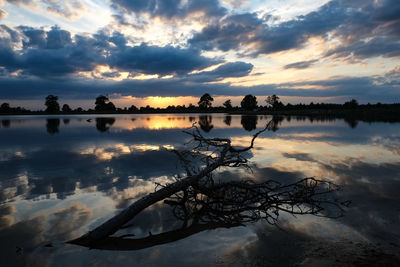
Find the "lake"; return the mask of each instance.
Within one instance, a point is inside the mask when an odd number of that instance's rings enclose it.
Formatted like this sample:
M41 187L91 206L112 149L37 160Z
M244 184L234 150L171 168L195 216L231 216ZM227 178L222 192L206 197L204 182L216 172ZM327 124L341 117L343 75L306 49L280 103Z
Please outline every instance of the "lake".
M307 177L325 179L342 186L342 190L336 193L338 198L352 201L344 217L337 219L322 218L310 215L298 216L280 213L279 225L284 231L263 221L248 224L244 227L220 228L201 232L176 241L135 251L113 251L92 249L63 243L83 234L99 225L140 197L155 190L156 185L170 183L181 173L176 155L167 149L183 149L191 137L182 131L196 123L204 137L229 137L236 146L248 146L253 135L271 120L271 116L250 116L215 114L156 114L150 115L0 116L0 258L3 266L134 266L235 266L251 265L289 266L300 259L308 242L323 242L333 240L355 242L372 242L394 250L400 248L400 123L368 123L338 119L314 120L303 117L281 117L274 128L262 133L255 141L254 148L246 154L252 170L224 168L218 171L215 180L238 179L249 179L260 182L272 179L285 184ZM179 224L166 204L160 204L146 210L135 219L128 232L141 237L178 228Z

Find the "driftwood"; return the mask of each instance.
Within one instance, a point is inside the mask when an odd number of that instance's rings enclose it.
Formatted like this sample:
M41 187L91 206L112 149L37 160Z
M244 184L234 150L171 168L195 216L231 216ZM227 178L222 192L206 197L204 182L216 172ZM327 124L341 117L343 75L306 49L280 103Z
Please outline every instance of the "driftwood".
M213 172L222 167L249 167L243 154L253 148L255 140L260 134L266 131L275 129L277 121L272 119L263 129L255 134L247 147L233 147L229 138L205 138L195 126L185 132L192 137L189 149L184 151L172 150L178 157L186 173L184 177L177 177L175 182L157 187L155 192L149 194L133 203L127 208L98 227L82 236L67 243L102 249L139 249L177 240L201 231L222 227L228 228L263 219L272 224L276 224L280 212L287 212L291 214L311 214L332 217L342 216L344 206L348 203L343 203L329 197L332 192L338 190L338 186L331 183L311 178L306 178L293 184L283 185L275 181L269 181L258 184L251 181L232 181L224 183L216 183L213 178ZM143 238L135 239L126 236L120 237L111 236L123 227L137 215L145 209L162 200L165 204L170 205L176 218L182 221L182 227L176 230ZM321 214L328 205L334 208L335 214Z

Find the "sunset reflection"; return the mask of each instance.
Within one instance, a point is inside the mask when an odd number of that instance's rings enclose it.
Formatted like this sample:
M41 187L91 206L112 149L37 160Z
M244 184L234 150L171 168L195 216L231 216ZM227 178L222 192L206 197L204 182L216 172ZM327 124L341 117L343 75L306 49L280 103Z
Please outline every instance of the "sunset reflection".
M212 137L229 137L235 146L247 146L254 134L269 122L272 116L259 115L255 117L223 114L160 114L156 115L107 115L51 117L60 121L56 135L48 133L48 117L10 118L10 127L0 129L0 169L0 238L11 242L4 245L3 257L14 252L16 246L23 247L29 258L46 258L41 249L50 242L62 242L83 234L145 194L153 192L158 184L169 184L185 172L180 167L176 155L168 150L174 149L181 150L190 138L181 131L197 124L202 134ZM345 218L337 221L312 217L295 218L283 214L281 226L294 232L293 241L303 238L330 239L346 238L356 241L362 240L398 243L394 233L399 232L398 213L394 208L400 200L398 194L400 125L358 122L357 127L352 128L343 120L310 120L306 118L289 118L280 117L275 128L263 132L255 141L254 148L245 155L253 170L221 168L216 175L216 181L250 179L260 182L272 179L282 183L290 183L310 176L335 182L343 186L343 191L338 193L338 197L355 201ZM172 247L186 253L209 253L210 240L216 240L212 247L233 261L233 253L243 252L243 246L250 251L261 242L263 247L271 247L270 238L275 238L279 241L283 234L261 238L268 227L262 224L253 227L243 227L203 232L175 243ZM169 209L161 203L137 218L131 230L136 236L147 236L149 232L156 233L176 226ZM75 248L66 252L62 246L49 249L46 253L64 253L68 256L87 255L95 252ZM168 246L159 246L134 255L147 255L156 251L163 257L172 253ZM151 265L158 260L144 256L143 265ZM112 255L107 253L96 256L102 259Z

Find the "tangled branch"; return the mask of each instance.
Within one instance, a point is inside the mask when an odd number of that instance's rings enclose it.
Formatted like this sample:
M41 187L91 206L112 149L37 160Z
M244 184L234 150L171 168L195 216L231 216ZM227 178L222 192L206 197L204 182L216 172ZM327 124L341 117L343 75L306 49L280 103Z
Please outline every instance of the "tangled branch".
M335 218L342 216L347 203L334 198L334 192L340 189L333 183L312 178L306 178L294 183L285 185L272 180L261 183L256 183L251 180L223 182L216 183L213 177L214 172L221 167L235 168L240 167L249 167L243 152L250 151L254 146L256 138L262 133L276 128L276 120L271 120L265 127L254 135L247 147L232 146L231 140L227 138L205 138L195 125L184 133L191 135L191 142L187 144L188 150L172 150L177 156L186 173L185 177L180 177L173 183L156 187L156 191L134 202L130 206L95 229L76 239L69 241L71 243L95 248L112 249L138 249L185 237L197 232L220 227L233 227L260 220L266 220L269 224L277 225L279 213L284 212L295 215L307 214ZM160 201L170 206L175 217L182 221L181 229L139 239L133 239L124 237L111 237L114 233L121 229L138 214L146 208Z

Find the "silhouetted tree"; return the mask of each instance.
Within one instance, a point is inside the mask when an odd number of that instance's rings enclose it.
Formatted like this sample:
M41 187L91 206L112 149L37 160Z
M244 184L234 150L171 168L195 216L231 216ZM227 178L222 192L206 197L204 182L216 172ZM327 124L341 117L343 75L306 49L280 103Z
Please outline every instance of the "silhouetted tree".
M207 93L205 94L201 97L199 102L198 103L199 107L203 109L206 109L211 107L212 106L212 102L214 99Z
M58 113L60 111L60 107L58 101L58 97L53 95L48 95L45 100L46 110L47 113Z
M241 123L244 129L248 131L251 131L256 129L257 127L258 118L257 115L242 115L241 119Z
M228 110L232 109L232 107L231 100L229 99L227 100L223 103L223 106Z
M3 113L7 113L11 111L11 109L9 103L2 103L0 107L0 112Z
M213 127L212 122L212 116L206 115L201 115L203 116L199 116L199 124L201 129L205 132L210 132Z
M138 109L135 105L131 105L128 110L131 112L137 112L138 110Z
M72 110L69 106L68 104L64 104L62 107L62 111L65 112L71 112Z
M101 112L115 112L116 110L116 109L115 105L111 102L109 100L106 96L101 95L97 97L95 103L95 110Z
M346 108L356 108L358 107L358 103L357 100L353 99L347 102L345 102L343 106Z
M267 104L271 106L273 108L277 108L277 107L279 104L279 97L277 95L273 94L272 96L268 96L266 100L265 100Z
M114 124L115 120L115 118L96 118L96 126L97 130L101 132L105 132L109 130L110 127Z
M253 110L257 108L257 103L256 96L254 96L250 94L249 94L245 96L241 102L241 107L244 109L249 110Z
M53 119L47 119L46 128L47 132L50 134L54 134L59 132L60 119L56 118L51 118Z

